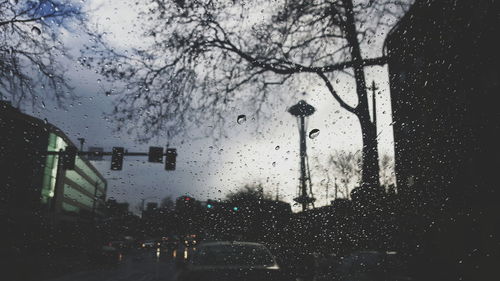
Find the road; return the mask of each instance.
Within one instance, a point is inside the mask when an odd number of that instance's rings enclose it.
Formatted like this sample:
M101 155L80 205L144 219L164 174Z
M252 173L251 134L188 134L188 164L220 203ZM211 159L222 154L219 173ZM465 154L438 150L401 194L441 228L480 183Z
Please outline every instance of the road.
M155 250L136 250L127 255L124 255L123 260L115 266L102 269L95 269L82 271L69 274L53 279L48 280L50 281L161 281L167 281L174 280L175 274L175 268L174 261L170 258L160 256Z

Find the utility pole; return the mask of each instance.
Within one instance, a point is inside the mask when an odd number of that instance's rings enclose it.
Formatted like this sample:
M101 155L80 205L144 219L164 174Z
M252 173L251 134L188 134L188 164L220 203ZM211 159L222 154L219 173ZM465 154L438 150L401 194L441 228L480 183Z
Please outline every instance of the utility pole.
M338 196L338 188L337 183L337 179L335 176L334 181L334 187L335 193L334 200L337 200Z
M375 127L375 133L377 133L377 122L376 105L376 92L379 88L376 85L374 80L372 80L372 84L370 88L367 89L372 91L372 97L373 115L373 123Z
M326 184L326 196L325 201L326 199L326 205L327 205L329 204L328 199L329 201L329 180L330 182L329 177L328 175L328 180Z

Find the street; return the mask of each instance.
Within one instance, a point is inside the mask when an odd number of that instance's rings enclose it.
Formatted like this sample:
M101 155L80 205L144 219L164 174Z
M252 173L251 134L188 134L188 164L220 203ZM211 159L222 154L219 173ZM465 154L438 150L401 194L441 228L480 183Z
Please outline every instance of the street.
M175 267L172 259L168 259L157 255L156 250L135 250L124 256L122 261L116 266L103 269L95 269L82 271L65 275L54 279L50 279L50 281L133 281L155 281L159 280L166 281L174 280L175 272Z

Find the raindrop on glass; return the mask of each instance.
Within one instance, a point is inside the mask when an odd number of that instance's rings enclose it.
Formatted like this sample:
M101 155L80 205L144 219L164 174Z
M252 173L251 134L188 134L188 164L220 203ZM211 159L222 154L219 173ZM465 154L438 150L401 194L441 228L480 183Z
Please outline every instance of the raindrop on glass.
M240 124L244 124L242 123L246 122L246 115L242 115L244 114L240 115L237 117L237 123Z
M41 31L38 27L34 26L31 30L32 34L36 35L40 35L41 33Z
M319 135L320 131L319 129L314 129L310 131L309 134L309 138L312 139L316 138Z

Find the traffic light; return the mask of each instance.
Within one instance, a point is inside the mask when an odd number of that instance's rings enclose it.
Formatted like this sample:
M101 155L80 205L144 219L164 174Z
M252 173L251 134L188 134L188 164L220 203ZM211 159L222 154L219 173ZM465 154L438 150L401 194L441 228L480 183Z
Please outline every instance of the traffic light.
M124 148L122 147L113 147L112 151L111 166L111 170L122 170L124 153Z
M176 166L176 155L177 157L176 149L172 148L167 148L166 152L165 161L165 170L175 170Z
M77 148L74 146L67 146L63 155L63 165L64 169L69 170L73 170L75 167L76 156L77 152Z
M163 161L163 147L149 147L148 160L149 162L158 163L162 163Z

